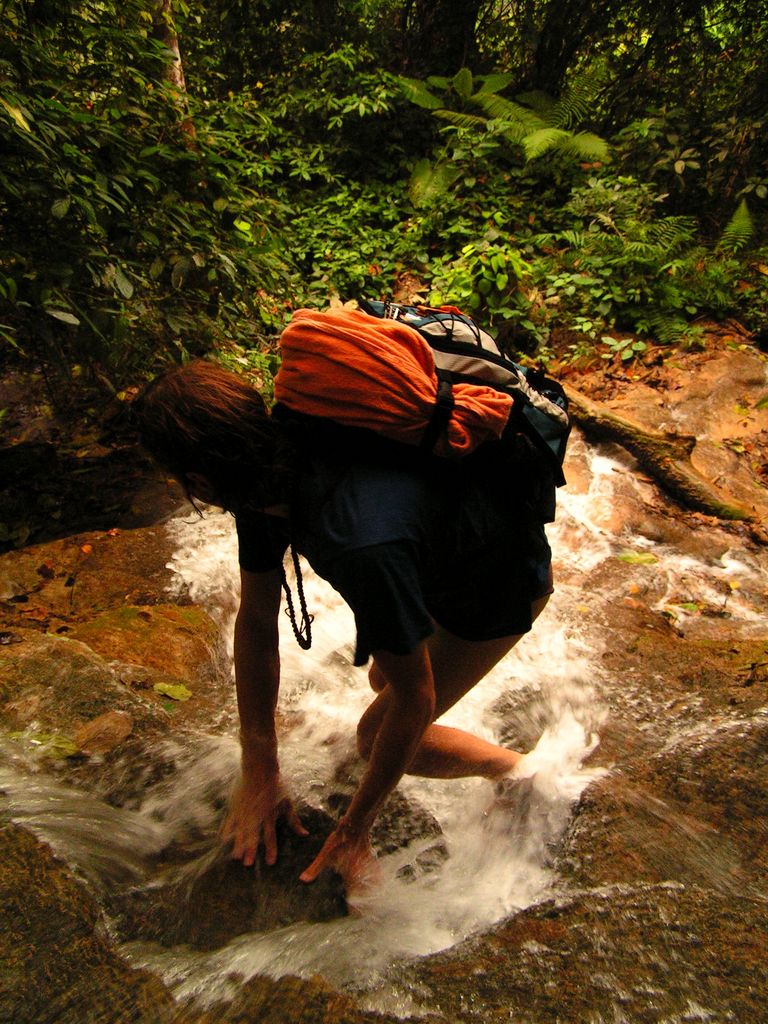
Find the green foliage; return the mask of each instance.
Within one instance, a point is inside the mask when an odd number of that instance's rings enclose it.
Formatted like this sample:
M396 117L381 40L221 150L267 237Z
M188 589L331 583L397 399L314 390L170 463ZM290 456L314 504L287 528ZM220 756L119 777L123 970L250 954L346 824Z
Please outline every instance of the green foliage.
M723 252L736 253L748 245L755 233L755 226L746 199L742 199L734 214L723 230L717 248Z
M522 320L524 307L520 303L521 294L517 285L530 269L520 254L514 249L485 240L479 243L467 243L456 258L449 257L436 261L433 269L432 288L429 298L430 303L436 305L453 303L481 319L498 320Z
M695 221L689 217L661 216L653 210L663 201L650 187L625 176L616 178L593 177L574 189L562 212L569 221L567 229L531 235L529 242L533 279L543 292L549 317L570 322L589 316L589 335L594 336L612 326L651 335L666 344L696 337L689 320L702 314L721 316L733 309L739 264L725 255L707 251L698 241ZM625 348L621 347L621 358L628 358Z
M113 386L148 367L158 350L173 350L181 358L207 350L225 335L272 322L268 289L276 289L286 274L274 249L265 203L246 185L247 180L204 110L191 106L191 117L200 127L193 140L188 133L187 115L162 77L167 54L149 34L143 3L83 5L67 15L65 38L53 38L53 27L16 27L9 53L3 105L6 154L0 173L0 204L5 230L0 247L5 333L18 349L67 373L73 364L86 365L98 379Z
M184 98L164 81L169 55L153 37L152 14L143 0L32 4L9 0L3 8L7 32L0 42L0 217L0 336L5 348L66 375L75 364L109 387L149 373L160 360L185 359L212 349L268 389L275 366L274 337L292 307L409 289L434 302L453 301L482 318L544 343L556 326L575 332L577 349L601 345L602 355L626 362L643 354L642 342L611 334L632 331L669 343L696 343L699 318L737 315L756 331L768 328L768 254L757 246L766 228L768 161L763 94L766 23L743 3L644 5L537 0L522 6L484 5L476 43L485 63L423 80L392 74L414 66L401 27L429 14L429 5L349 0L298 7L274 0L247 7L236 0L175 8L190 95Z
M430 78L426 83L406 78L400 79L400 84L407 99L460 129L476 130L521 147L525 160L533 161L556 150L575 160L608 161L610 149L605 141L591 132L573 132L570 127L589 106L585 98L589 93L585 76L578 80L578 88L557 103L540 93L511 100L498 94L509 85L511 75L478 76L474 78L469 68L462 68L452 79ZM483 113L473 113L472 108L478 108Z

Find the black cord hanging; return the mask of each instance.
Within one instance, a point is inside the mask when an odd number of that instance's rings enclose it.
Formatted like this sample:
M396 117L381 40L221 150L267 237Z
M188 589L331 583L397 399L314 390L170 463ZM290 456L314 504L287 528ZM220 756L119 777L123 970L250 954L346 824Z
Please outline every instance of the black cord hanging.
M282 576L282 586L285 594L287 607L286 612L290 620L294 635L298 644L302 650L310 650L312 643L311 623L314 617L308 613L299 558L292 543L290 547L294 570L301 617L301 622L297 623L296 613L290 588L284 569Z

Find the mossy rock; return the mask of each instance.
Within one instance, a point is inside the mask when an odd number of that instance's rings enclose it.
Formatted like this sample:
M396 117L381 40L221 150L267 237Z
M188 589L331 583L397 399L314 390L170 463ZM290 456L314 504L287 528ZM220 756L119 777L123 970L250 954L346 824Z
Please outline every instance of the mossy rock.
M150 973L133 969L112 949L98 907L68 869L56 861L49 849L23 830L11 825L0 829L0 959L2 963L2 984L0 988L0 1020L19 1024L116 1024L123 1021L156 1024L166 1016L170 1018L173 1001L165 986Z

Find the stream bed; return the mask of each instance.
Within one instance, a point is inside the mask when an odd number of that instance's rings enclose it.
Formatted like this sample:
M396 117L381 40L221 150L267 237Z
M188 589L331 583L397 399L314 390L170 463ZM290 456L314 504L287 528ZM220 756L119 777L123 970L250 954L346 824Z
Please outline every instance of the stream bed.
M215 836L239 764L230 647L238 584L233 521L224 514L181 515L153 531L163 571L125 559L117 590L146 585L139 626L171 621L165 605L189 610L140 662L134 625L116 624L95 597L89 618L101 626L102 647L93 647L96 626L74 625L49 594L50 627L44 642L11 622L2 696L5 706L0 754L0 817L47 844L98 906L114 954L159 981L172 998L162 1013L212 1014L220 1021L258 979L295 976L345 994L356 1014L458 1021L744 1021L765 982L766 858L765 800L768 567L765 550L711 521L677 517L620 452L587 450L577 439L573 446L575 484L561 494L558 522L549 531L556 567L556 593L530 635L443 721L530 752L511 800L500 803L487 782L403 779L396 806L377 837L383 880L348 913L330 877L304 889L294 878L312 857L309 849L286 840L284 873L247 872L223 855ZM350 666L354 623L337 595L307 569L304 581L316 639L309 655L297 649L286 618L282 635L281 762L290 790L310 815L319 842L355 779L354 726L371 697L365 671ZM33 666L76 656L81 659L66 681L100 671L112 689L98 706L73 689L67 710L54 705L52 678L35 679ZM96 541L42 546L9 572L12 585L42 559L44 584L57 581L66 558L91 558ZM90 753L81 740L84 720L112 714L130 719L129 733ZM157 681L179 638L201 650L182 655L189 697L178 700ZM263 883L275 901L252 895ZM23 672L26 688L6 685ZM69 737L76 749L51 750ZM83 568L78 601L89 585Z

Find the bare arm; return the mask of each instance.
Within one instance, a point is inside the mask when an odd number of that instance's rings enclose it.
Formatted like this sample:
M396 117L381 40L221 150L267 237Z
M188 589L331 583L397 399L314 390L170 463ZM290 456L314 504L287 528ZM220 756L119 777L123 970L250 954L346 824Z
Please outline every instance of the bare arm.
M277 748L274 717L279 690L280 674L278 627L277 622L280 604L281 584L280 572L256 573L241 570L241 601L234 629L234 654L236 687L244 768L254 762L265 763L267 748L273 748L273 764L277 765Z
M253 573L241 569L241 602L235 625L235 673L242 753L242 776L234 795L228 816L222 829L222 838L233 840L233 858L242 859L246 867L254 863L259 844L263 841L267 864L275 863L277 855L275 823L282 813L296 833L306 834L281 785L275 724L275 710L279 691L280 671L277 619L280 605L281 572Z

